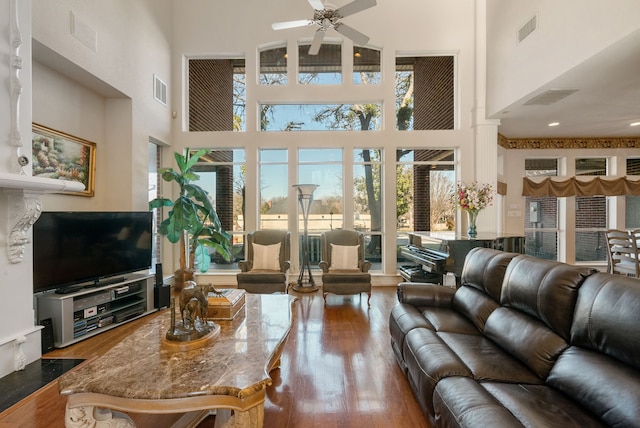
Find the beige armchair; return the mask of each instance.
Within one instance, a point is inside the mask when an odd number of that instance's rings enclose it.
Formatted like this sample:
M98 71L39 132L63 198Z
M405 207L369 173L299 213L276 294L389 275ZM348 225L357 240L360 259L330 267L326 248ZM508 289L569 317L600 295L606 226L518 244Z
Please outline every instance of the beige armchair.
M248 234L245 242L247 258L237 263L241 271L237 276L238 288L245 289L248 293L263 294L269 294L277 292L288 293L288 271L290 267L290 232L283 230L259 230Z
M332 230L321 234L321 243L322 261L320 261L319 266L323 273L322 278L323 298L326 305L326 297L328 293L342 295L359 294L363 292L368 294L367 306L370 306L371 288L370 262L365 260L365 252L364 235L360 232L352 230Z

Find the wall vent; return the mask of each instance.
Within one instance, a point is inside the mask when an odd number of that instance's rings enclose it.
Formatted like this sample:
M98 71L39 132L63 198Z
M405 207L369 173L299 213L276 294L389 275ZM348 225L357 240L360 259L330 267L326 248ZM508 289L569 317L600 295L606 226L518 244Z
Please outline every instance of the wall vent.
M166 106L167 104L167 87L165 83L161 79L154 75L154 97L157 101Z
M553 89L544 92L530 99L523 104L525 105L549 105L553 104L578 91L578 89Z
M518 38L518 44L520 43L537 29L537 14L535 14L528 22L521 27L518 31L517 40Z

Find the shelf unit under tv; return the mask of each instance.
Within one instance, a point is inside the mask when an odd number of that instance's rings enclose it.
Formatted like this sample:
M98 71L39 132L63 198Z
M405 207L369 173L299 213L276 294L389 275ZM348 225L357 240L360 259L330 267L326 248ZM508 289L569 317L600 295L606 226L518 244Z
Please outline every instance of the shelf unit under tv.
M98 334L148 314L155 311L154 306L154 275L148 274L135 274L124 277L121 281L83 288L79 290L64 294L58 294L53 291L37 295L37 304L38 318L40 322L50 318L53 325L55 347L59 348L67 346Z

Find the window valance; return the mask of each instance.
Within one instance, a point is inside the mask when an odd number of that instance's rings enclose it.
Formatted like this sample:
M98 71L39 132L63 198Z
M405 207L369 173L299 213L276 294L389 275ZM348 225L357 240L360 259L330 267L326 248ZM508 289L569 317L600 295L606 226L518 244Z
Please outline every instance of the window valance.
M541 180L537 179L532 179L527 177L523 178L523 196L527 196L540 197L545 196L558 197L581 196L640 196L640 180L633 180L627 177L607 178L597 176L593 177L573 177L566 179L562 179L559 177L547 177Z

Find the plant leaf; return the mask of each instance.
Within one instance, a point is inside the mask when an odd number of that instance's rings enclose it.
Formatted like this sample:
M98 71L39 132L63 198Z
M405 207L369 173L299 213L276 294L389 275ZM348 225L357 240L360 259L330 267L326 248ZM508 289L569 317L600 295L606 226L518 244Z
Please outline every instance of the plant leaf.
M211 153L211 150L207 149L201 149L194 153L191 153L189 158L185 166L186 167L184 171L185 171L192 168L198 161L201 156ZM189 150L187 147L187 152L189 152Z
M173 206L173 201L170 200L165 198L157 198L149 202L149 209L151 210L157 208L168 206Z
M171 213L166 221L166 235L168 239L171 243L175 243L179 242L181 234L183 229L176 225L175 216L172 216ZM163 226L165 223L163 221Z
M180 176L177 172L172 169L165 169L160 171L162 179L165 181L170 182L176 180L174 181L179 181L180 177Z
M208 271L210 265L211 259L208 249L205 246L196 244L198 245L195 247L194 256L194 260L197 262L198 268L203 273Z
M174 152L174 157L178 166L179 172L183 173L187 170L186 166L187 162L185 158L185 156L178 152ZM188 147L184 152L188 154L189 151Z

